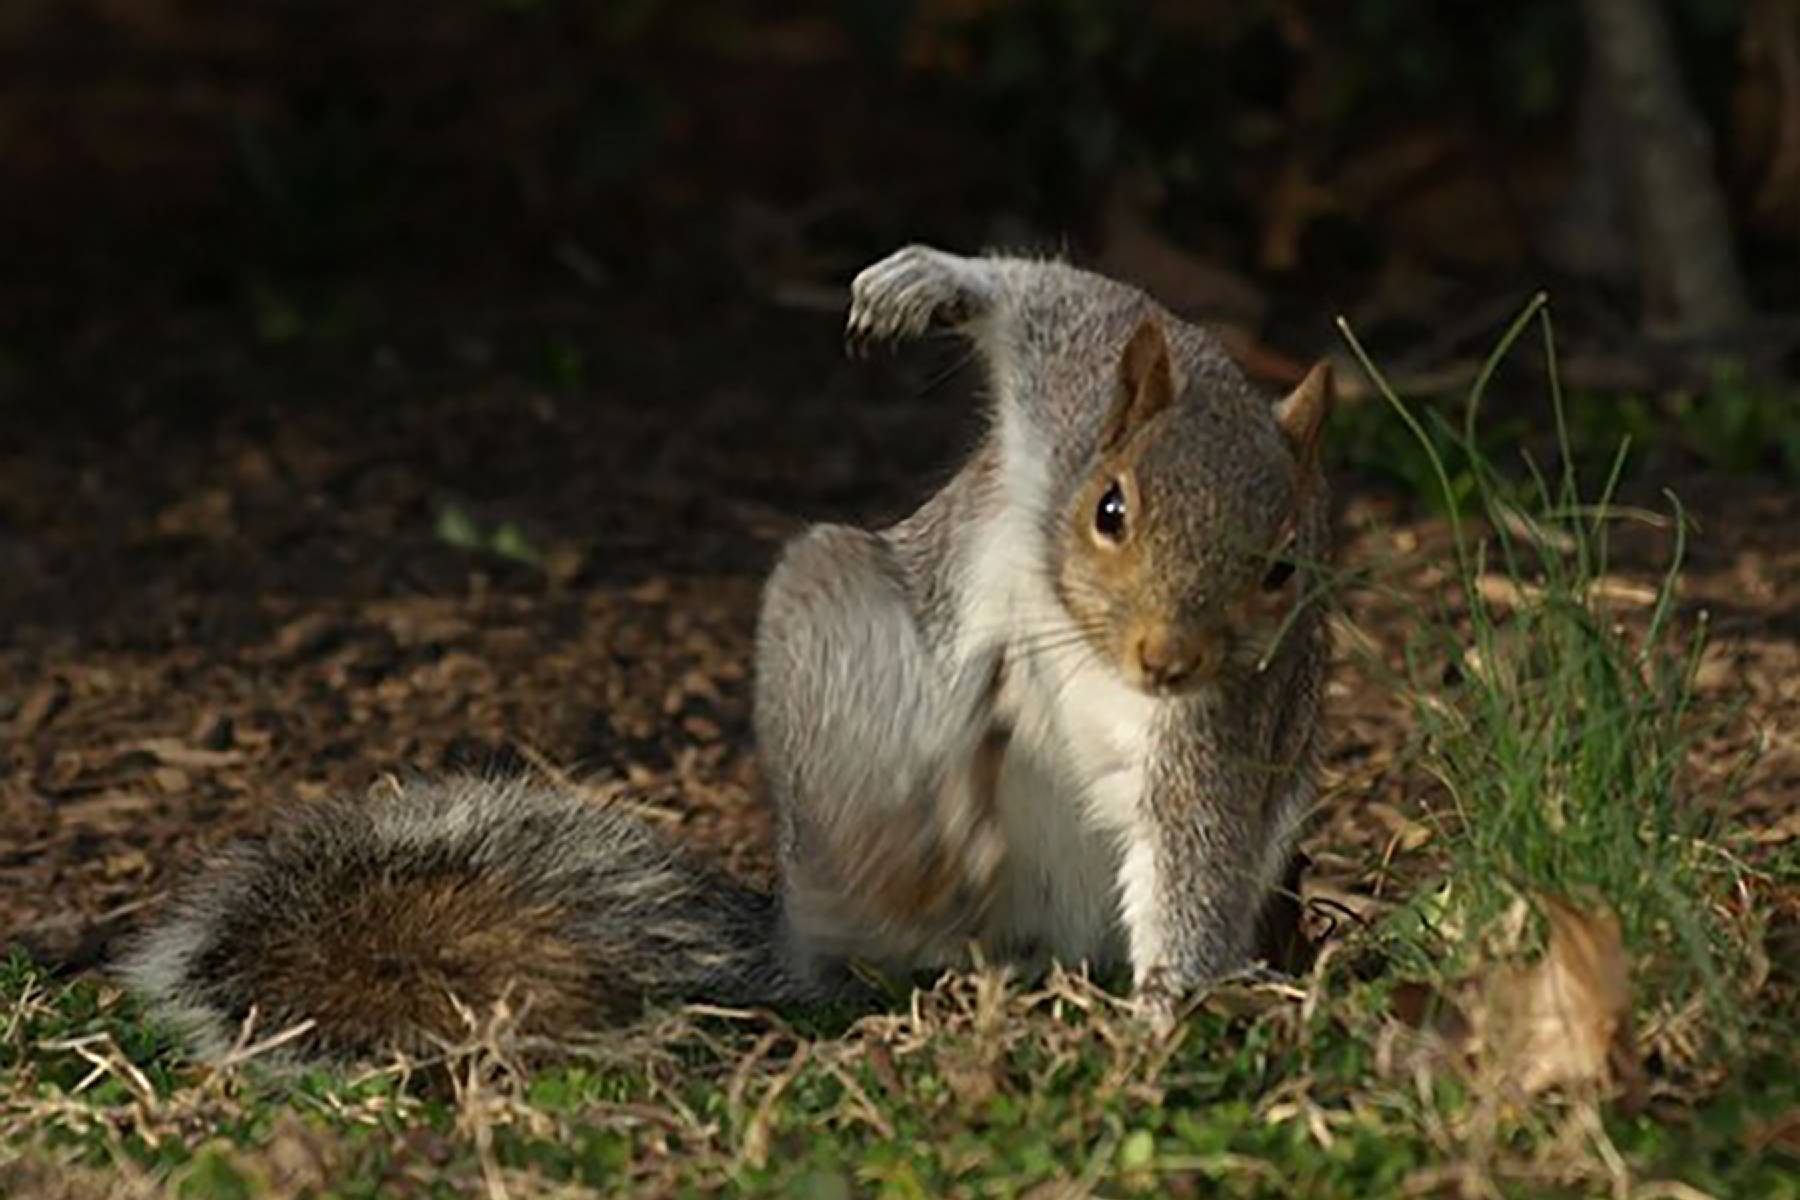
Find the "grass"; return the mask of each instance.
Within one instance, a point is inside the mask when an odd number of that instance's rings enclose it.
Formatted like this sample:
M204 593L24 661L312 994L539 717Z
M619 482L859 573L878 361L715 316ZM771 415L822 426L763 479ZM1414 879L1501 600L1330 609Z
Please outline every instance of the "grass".
M1695 803L1679 783L1697 729L1691 682L1705 642L1705 624L1682 630L1676 620L1676 592L1688 530L1687 516L1671 493L1667 516L1621 508L1613 498L1630 446L1618 444L1596 496L1584 497L1576 476L1548 312L1541 295L1526 307L1493 353L1470 391L1460 432L1430 434L1346 335L1388 403L1413 433L1450 521L1453 583L1430 609L1414 609L1406 673L1395 682L1410 700L1424 767L1443 793L1432 814L1450 858L1449 891L1430 896L1438 920L1461 932L1490 925L1520 896L1532 891L1596 894L1621 917L1627 941L1677 996L1708 995L1714 1019L1728 1022L1736 1009L1726 995L1724 959L1733 951L1729 931L1697 897L1726 895L1742 881L1735 860L1707 837L1714 808ZM1554 479L1528 458L1523 482L1506 477L1476 439L1480 405L1501 360L1533 325L1542 333L1553 417L1564 455ZM1611 526L1622 519L1660 524L1672 546L1659 585L1618 601L1609 568ZM1469 938L1433 939L1430 954L1457 957Z
M7 1195L25 1195L52 1174L90 1179L85 1195L128 1194L140 1182L179 1196L302 1194L309 1185L339 1196L502 1194L734 1194L780 1196L1050 1195L1048 1180L1104 1195L1378 1196L1429 1183L1491 1181L1502 1195L1583 1195L1614 1191L1613 1157L1636 1179L1679 1180L1715 1196L1794 1196L1792 1164L1745 1150L1760 1124L1800 1105L1800 1090L1777 1046L1740 1067L1680 1116L1596 1114L1590 1105L1552 1103L1494 1128L1480 1098L1448 1076L1428 1082L1395 1047L1385 980L1361 981L1342 968L1295 986L1233 986L1212 997L1172 1047L1150 1042L1100 991L1073 977L1024 990L995 976L952 978L920 997L912 1013L867 1019L845 1033L801 1033L772 1018L670 1014L608 1047L608 1054L527 1073L505 1053L503 1039L473 1040L437 1065L281 1080L246 1070L199 1074L140 1024L129 1002L90 982L52 990L17 963L8 976L3 1119L17 1163L0 1168Z
M1661 585L1626 612L1608 597L1617 459L1586 499L1571 465L1508 479L1474 438L1489 369L1472 394L1461 426L1434 424L1387 395L1451 524L1445 588L1409 622L1417 633L1387 682L1410 706L1413 772L1433 782L1422 821L1433 834L1408 864L1409 900L1380 922L1334 941L1307 976L1288 982L1231 983L1208 995L1172 1042L1151 1039L1107 992L1072 974L1026 985L995 971L947 978L892 1012L863 1017L693 1009L665 1013L549 1062L527 1063L501 1012L438 1060L280 1077L249 1063L216 1072L197 1069L115 989L100 981L53 982L22 959L0 965L0 1194L19 1196L509 1195L986 1196L1798 1196L1795 982L1763 953L1763 913L1800 887L1800 853L1747 858L1683 786L1690 739L1703 724L1690 687L1703 631L1682 626L1673 597L1686 521L1674 500L1663 520L1674 552ZM1588 1088L1496 1096L1459 1056L1400 1016L1399 993L1421 982L1441 994L1533 942L1524 902L1543 893L1589 896L1618 912L1633 976L1639 1052L1648 1060L1648 1102L1629 1110ZM1535 303L1501 343L1493 363L1536 328L1554 362L1548 319Z

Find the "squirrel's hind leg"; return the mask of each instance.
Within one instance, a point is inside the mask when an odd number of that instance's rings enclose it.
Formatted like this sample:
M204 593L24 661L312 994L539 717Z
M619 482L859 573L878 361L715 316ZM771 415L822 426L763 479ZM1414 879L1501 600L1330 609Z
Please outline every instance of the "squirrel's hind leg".
M992 898L1003 853L993 796L1005 738L992 725L998 657L964 663L942 662L921 628L889 546L878 536L843 526L818 526L788 545L766 588L757 638L756 726L763 772L778 813L778 849L783 869L783 949L790 969L816 982L854 956L888 969L934 964L976 931Z
M957 327L983 316L999 297L998 277L988 260L961 256L917 243L900 249L859 272L851 284L852 300L846 327L846 343L854 353L870 343L916 337L932 327Z

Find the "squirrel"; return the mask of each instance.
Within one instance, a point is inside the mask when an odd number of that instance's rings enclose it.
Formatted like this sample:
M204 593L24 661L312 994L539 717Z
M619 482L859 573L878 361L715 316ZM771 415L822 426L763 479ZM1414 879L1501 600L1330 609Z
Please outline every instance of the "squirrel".
M1056 260L958 254L914 244L863 269L853 280L846 338L851 350L947 328L966 338L985 369L989 429L958 472L911 515L882 530L816 524L786 543L765 585L754 640L753 733L774 815L779 892L765 894L680 850L628 813L535 783L463 778L417 782L309 807L201 871L115 965L120 976L204 1058L220 1058L252 1034L290 1033L282 1053L345 1060L385 1050L425 1051L467 1032L470 1013L508 1001L521 1031L557 1041L631 1017L650 1002L692 1000L742 1005L822 1002L856 988L859 964L897 973L958 965L974 946L990 961L1128 971L1135 997L1153 1026L1168 1029L1184 993L1246 966L1315 794L1325 647L1319 583L1330 553L1329 504L1318 451L1333 384L1323 362L1281 400L1261 396L1211 336L1130 286Z

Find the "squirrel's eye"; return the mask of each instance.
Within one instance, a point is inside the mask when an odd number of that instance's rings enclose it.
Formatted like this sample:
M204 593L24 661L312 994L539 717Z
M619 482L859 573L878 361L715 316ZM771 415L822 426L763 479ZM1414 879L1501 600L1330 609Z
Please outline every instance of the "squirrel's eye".
M1118 482L1114 480L1103 494L1097 506L1094 516L1094 530L1109 541L1117 542L1123 539L1126 527L1127 507L1123 492Z
M1281 552L1269 565L1262 581L1262 588L1266 591L1276 591L1285 585L1294 574L1295 566L1292 557L1295 547L1291 538Z

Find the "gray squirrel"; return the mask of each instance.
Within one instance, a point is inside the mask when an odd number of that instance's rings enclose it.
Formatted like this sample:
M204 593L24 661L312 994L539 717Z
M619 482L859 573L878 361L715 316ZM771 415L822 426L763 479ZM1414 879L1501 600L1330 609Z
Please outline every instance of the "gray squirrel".
M883 530L817 525L787 544L765 588L755 639L754 730L776 824L780 893L770 896L681 851L625 812L533 783L464 778L417 782L306 807L260 840L236 845L186 886L116 966L120 976L203 1057L218 1058L246 1037L298 1031L283 1050L306 1059L426 1049L465 1034L471 1014L507 1001L524 1033L564 1040L629 1017L649 1002L810 1003L845 993L858 963L895 973L957 965L975 945L989 961L1127 971L1145 1017L1166 1029L1183 994L1246 965L1315 793L1325 650L1319 583L1329 555L1329 505L1318 453L1332 382L1324 364L1276 403L1260 396L1213 339L1131 287L1057 261L957 254L910 245L855 276L847 334L853 346L951 328L970 341L986 372L990 429L959 472L910 516Z

